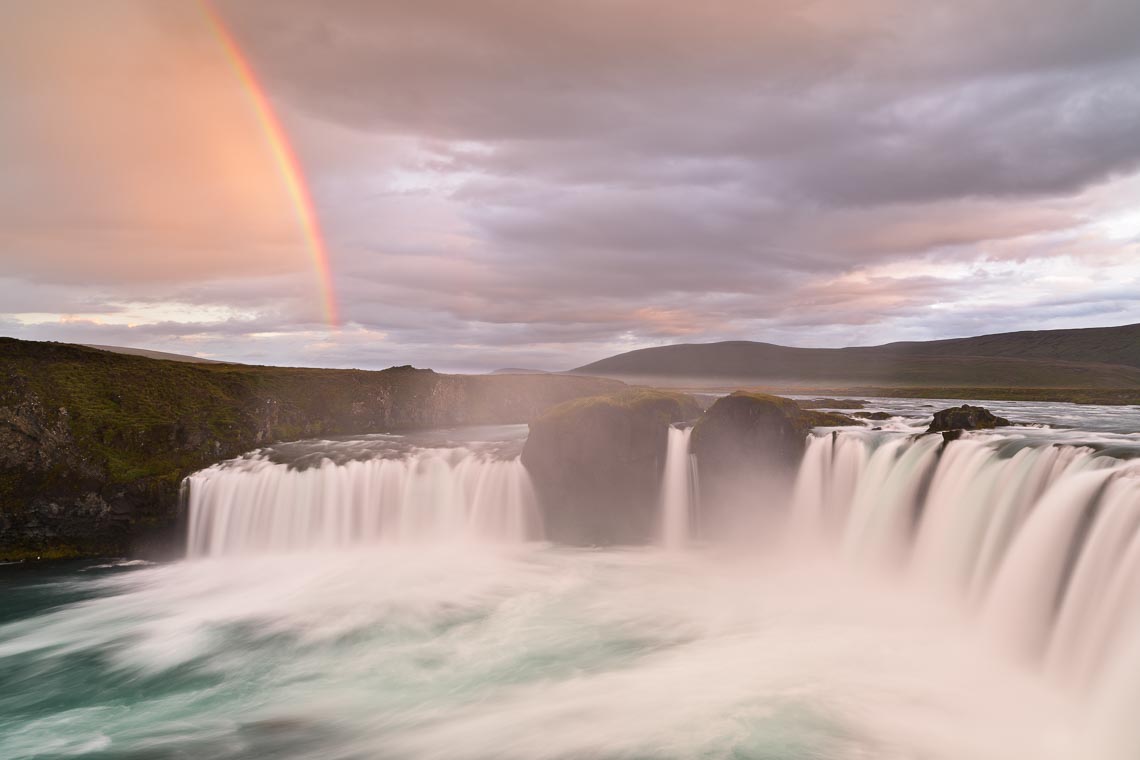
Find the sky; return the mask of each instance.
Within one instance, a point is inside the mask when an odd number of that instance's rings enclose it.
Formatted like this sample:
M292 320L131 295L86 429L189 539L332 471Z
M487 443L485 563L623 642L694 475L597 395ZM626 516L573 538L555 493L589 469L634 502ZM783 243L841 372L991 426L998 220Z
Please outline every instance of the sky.
M505 367L565 370L624 350L671 343L746 339L815 348L1022 330L1140 323L1140 4L1133 0L846 0L675 2L668 0L216 0L0 0L0 336L130 346L261 364L376 368L404 364L475 373ZM305 225L309 200L321 243Z

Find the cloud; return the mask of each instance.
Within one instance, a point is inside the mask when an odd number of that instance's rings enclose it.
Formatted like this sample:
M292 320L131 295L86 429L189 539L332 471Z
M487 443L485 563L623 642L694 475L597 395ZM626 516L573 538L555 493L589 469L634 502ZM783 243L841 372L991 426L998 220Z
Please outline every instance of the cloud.
M1140 321L1139 289L1140 107L1140 6L1129 0L786 2L681 3L652 0L445 1L385 0L218 0L219 10L265 85L305 169L329 246L346 330L323 332L311 264L261 125L196 4L110 1L97 11L31 5L4 10L0 25L0 143L7 171L0 179L0 295L11 292L9 329L38 336L102 335L88 342L132 341L170 350L189 341L232 358L349 366L416 363L460 370L525 365L562 369L624 349L667 342L747 338L803 345L873 343L1042 326L1065 327ZM27 314L79 315L91 324L35 322Z
M103 3L6 4L0 12L0 85L4 125L0 130L4 170L0 180L0 260L5 274L52 282L157 283L295 271L309 266L299 223L262 125L219 41L209 36L208 19L194 3L149 4L137 1L113 0Z

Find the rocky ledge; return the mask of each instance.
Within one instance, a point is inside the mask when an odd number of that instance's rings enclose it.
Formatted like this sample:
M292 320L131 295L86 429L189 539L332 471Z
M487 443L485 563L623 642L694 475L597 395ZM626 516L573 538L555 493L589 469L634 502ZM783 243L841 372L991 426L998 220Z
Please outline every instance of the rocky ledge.
M932 422L928 428L926 433L943 433L966 430L993 429L998 427L1011 425L1009 420L995 415L983 407L964 404L959 407L953 407L935 412Z

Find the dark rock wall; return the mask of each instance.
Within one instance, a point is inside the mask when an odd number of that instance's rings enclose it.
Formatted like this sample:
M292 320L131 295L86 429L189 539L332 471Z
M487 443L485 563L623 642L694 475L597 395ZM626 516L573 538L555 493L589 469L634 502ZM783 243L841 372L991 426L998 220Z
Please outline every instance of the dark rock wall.
M547 539L574 545L641 544L651 541L656 527L657 505L667 446L669 424L693 419L701 413L697 401L688 395L644 390L630 390L614 395L573 401L556 407L532 422L522 458L533 480L542 509Z

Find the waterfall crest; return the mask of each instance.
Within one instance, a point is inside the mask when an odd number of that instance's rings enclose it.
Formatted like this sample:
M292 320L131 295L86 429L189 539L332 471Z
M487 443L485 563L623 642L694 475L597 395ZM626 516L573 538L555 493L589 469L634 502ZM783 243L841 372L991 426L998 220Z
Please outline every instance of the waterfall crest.
M381 457L337 463L326 458L316 466L300 469L257 455L214 466L188 477L188 555L203 556L284 552L345 547L359 544L464 541L517 542L541 537L540 521L529 477L517 457L503 460L462 448L417 450L395 457Z
M903 572L906 578L957 595L979 615L984 626L1015 653L1039 661L1067 681L1088 682L1140 619L1140 460L1117 459L1086 446L1031 443L1011 436L973 435L945 444L940 437L843 431L810 437L797 482L789 523L790 534L800 541L808 535L820 546L850 559Z
M661 488L660 507L660 535L662 546L671 549L683 548L689 541L693 531L695 482L695 465L690 450L691 427L671 426L668 431L667 450Z

